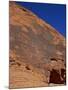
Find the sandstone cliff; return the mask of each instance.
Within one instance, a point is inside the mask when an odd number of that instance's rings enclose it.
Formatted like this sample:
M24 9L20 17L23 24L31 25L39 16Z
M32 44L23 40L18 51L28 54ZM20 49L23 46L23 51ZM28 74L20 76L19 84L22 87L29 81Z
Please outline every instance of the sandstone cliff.
M65 69L66 65L65 56L65 38L50 25L37 16L35 14L28 10L23 7L20 6L15 3L10 1L9 6L9 21L10 29L9 27L10 44L10 48L9 55L10 53L9 62L9 75L10 73L9 82L9 87L12 88L18 88L29 87L33 87L50 86L52 83L52 87L54 85L64 85L66 81L65 82L66 78Z

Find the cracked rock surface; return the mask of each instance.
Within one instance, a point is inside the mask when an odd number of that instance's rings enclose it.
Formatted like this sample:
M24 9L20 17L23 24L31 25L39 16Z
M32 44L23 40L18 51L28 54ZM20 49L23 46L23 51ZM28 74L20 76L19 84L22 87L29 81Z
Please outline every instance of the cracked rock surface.
M14 2L10 1L9 6L9 23L10 27L9 29L10 39L10 43L9 60L9 88L16 88L33 87L51 86L64 85L66 84L66 68L65 51L66 53L65 46L66 48L65 42L65 38L50 25L37 16L32 12L26 9L25 8L18 5Z

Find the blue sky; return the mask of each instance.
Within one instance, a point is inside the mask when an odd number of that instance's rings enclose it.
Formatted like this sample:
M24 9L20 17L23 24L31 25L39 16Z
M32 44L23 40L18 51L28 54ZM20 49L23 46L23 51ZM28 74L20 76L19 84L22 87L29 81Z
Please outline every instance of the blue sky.
M66 37L66 5L62 4L51 4L43 3L39 3L25 2L15 2L17 3L22 6L23 6L28 9L32 11L33 12L38 16L51 25L59 32L65 37Z

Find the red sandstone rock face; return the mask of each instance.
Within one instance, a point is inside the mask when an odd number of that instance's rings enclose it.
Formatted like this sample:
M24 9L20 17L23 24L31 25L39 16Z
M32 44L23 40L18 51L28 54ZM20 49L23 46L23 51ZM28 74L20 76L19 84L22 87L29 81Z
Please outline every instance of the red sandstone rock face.
M25 8L20 6L15 3L10 1L9 10L9 14L10 14L9 18L10 30L9 29L10 33L10 59L10 66L9 64L10 70L9 69L10 75L10 79L9 77L10 83L9 81L10 88L16 88L31 87L35 87L48 86L57 84L62 85L64 85L66 81L65 66L66 66L65 59L65 38L61 35L51 26L45 22L33 13Z

